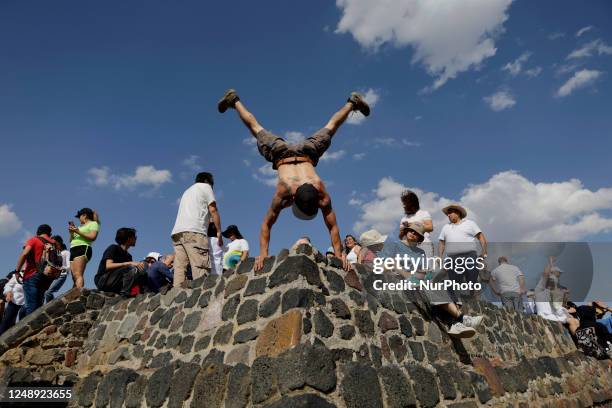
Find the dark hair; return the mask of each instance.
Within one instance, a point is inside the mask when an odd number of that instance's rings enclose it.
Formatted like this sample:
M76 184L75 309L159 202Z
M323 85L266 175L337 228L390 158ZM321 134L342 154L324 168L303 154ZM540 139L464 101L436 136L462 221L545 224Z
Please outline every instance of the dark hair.
M201 172L197 174L195 179L195 183L206 183L210 185L211 187L214 185L214 181L213 176L211 173L207 172Z
M58 235L56 235L51 238L60 246L60 247L62 251L67 249L62 237Z
M415 212L419 210L420 209L420 205L418 197L413 191L409 190L406 190L402 192L401 199L403 203L406 201Z
M294 202L300 211L309 216L316 214L318 210L319 198L319 192L311 183L305 183L297 188L294 199Z
M36 235L51 235L52 231L52 228L47 224L41 224L37 229Z
M345 240L350 237L354 240L355 244L355 245L359 245L359 243L356 238L352 235L351 234L347 234L345 237ZM344 250L346 254L350 253L351 250L353 250L346 247L345 246Z
M79 210L76 215L76 218L81 217L79 216L84 215L86 216L88 220L93 221L95 216L94 215L94 211L90 208L83 208Z
M136 236L136 230L133 228L122 227L124 228L119 228L116 233L115 241L118 245L122 245L126 243L129 239Z
M214 223L212 222L210 222L208 227L207 234L208 237L216 237L218 232L216 227Z
M503 263L508 263L508 259L504 256L500 256L498 259L498 263L500 264Z

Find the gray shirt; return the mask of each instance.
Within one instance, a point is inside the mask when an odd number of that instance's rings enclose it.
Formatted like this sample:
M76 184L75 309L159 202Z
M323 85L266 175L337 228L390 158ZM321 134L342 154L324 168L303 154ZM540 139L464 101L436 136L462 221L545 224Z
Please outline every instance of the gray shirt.
M522 271L517 267L513 265L506 263L502 263L496 268L491 272L491 276L495 281L497 287L500 293L514 292L518 293L520 290L519 277L524 275Z

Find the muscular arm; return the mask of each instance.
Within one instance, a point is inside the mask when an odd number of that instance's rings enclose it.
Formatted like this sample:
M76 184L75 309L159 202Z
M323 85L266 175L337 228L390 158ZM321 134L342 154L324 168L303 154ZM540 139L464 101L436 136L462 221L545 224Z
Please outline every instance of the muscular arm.
M270 232L280 213L280 212L284 207L284 202L283 198L286 194L286 190L283 186L279 185L268 210L265 216L261 226L259 239L260 241L260 255L257 257L255 265L255 270L260 270L263 266L263 261L268 255L270 236Z
M335 213L333 210L330 202L322 211L325 223L329 231L331 241L336 257L342 258L342 246L338 227Z

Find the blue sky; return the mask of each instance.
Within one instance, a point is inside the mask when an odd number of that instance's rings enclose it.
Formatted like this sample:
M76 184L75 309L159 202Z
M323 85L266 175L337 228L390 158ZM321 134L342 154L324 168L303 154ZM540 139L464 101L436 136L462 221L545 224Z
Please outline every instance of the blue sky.
M336 134L328 156L316 169L328 185L343 235L374 227L391 234L402 213L396 193L406 186L421 191L423 207L431 211L438 230L444 222L439 209L449 201L461 201L493 240L612 240L611 130L612 6L608 1L580 1L469 0L456 10L442 7L436 11L424 0L395 0L385 9L364 0L327 1L258 3L243 1L227 3L137 1L121 4L64 1L2 2L0 9L0 130L3 146L0 205L0 266L10 272L25 237L44 222L63 234L76 210L87 205L100 211L103 224L85 280L91 288L101 254L120 226L137 227L139 239L133 254L138 258L150 251L168 252L177 199L199 169L214 172L222 225L237 224L257 254L259 226L273 194L265 162L248 142L250 136L233 112L218 114L215 104L226 88L233 87L267 129L296 139L320 128L355 88L375 101L370 118L362 121L356 116ZM287 212L282 214L272 232L272 254L307 233L321 249L329 245L322 218L309 222L297 221Z

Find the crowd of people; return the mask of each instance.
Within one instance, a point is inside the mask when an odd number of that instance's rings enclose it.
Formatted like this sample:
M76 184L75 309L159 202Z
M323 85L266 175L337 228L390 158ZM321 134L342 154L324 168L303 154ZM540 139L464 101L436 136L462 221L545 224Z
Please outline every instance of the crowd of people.
M405 255L412 258L433 258L436 253L430 234L434 229L431 213L422 209L416 192L405 190L399 197L405 213L399 223L399 235L397 241L375 230L366 231L358 238L349 234L341 241L331 198L314 168L331 143L332 137L354 110L368 116L371 110L361 94L353 92L343 106L333 115L325 126L303 142L291 144L264 129L246 108L234 90L228 90L218 104L219 113L233 108L257 142L258 151L278 172L278 185L270 207L264 218L259 235L260 255L255 258L255 270L261 269L267 256L271 230L281 210L290 206L297 219L312 220L320 208L333 245L326 251L326 256L340 258L344 269L349 270L357 264L372 265L376 259ZM165 286L179 287L188 279L194 279L236 268L249 256L249 245L235 224L223 229L213 189L214 179L211 173L201 172L181 197L175 223L170 235L174 251L170 255L151 252L141 261L134 261L129 250L137 244L137 233L134 228L122 227L116 231L114 242L103 253L94 281L98 289L128 297L144 292L158 292ZM1 333L54 297L70 275L76 288L84 288L84 278L101 226L99 215L90 208L83 208L76 213L80 226L68 222L69 251L60 235L52 235L52 228L46 224L40 225L35 236L27 241L18 257L15 270L0 282ZM537 314L543 318L564 324L585 353L601 358L607 357L611 349L612 317L605 316L611 310L601 302L578 306L569 302L568 291L559 284L561 271L550 258L534 291L526 291L524 274L503 255L490 275L490 287L504 307L517 311ZM487 271L477 266L486 264L488 244L485 235L475 221L469 219L467 210L459 204L451 204L442 209L448 220L438 236L437 256L462 267L432 267L425 263L415 269L389 268L384 272L415 282L446 280L459 284L475 284L486 280L480 276ZM462 306L464 298L475 298L480 294L477 290L459 291L453 286L445 290L419 289L420 294L447 325L449 335L462 338L473 337L484 317L463 315ZM309 237L303 237L295 244L310 243Z
M222 274L225 270L234 269L249 256L249 244L236 225L229 225L223 232L212 189L214 182L212 174L203 172L196 176L195 183L184 192L180 202L175 224L171 234L174 252L163 255L158 252L149 252L143 260L134 260L130 251L137 243L137 232L135 228L123 227L116 230L114 242L105 249L94 277L95 286L100 290L128 297L147 292L157 293L164 287L179 286L187 279L194 279L211 274ZM46 303L51 302L70 276L73 288L83 288L86 268L93 255L93 247L99 233L101 224L98 213L89 208L83 208L74 216L79 219L79 227L72 222L68 222L69 250L60 235L54 235L51 226L44 224L39 226L35 236L27 240L17 260L15 269L0 281L0 335L14 325L18 319L22 319Z

